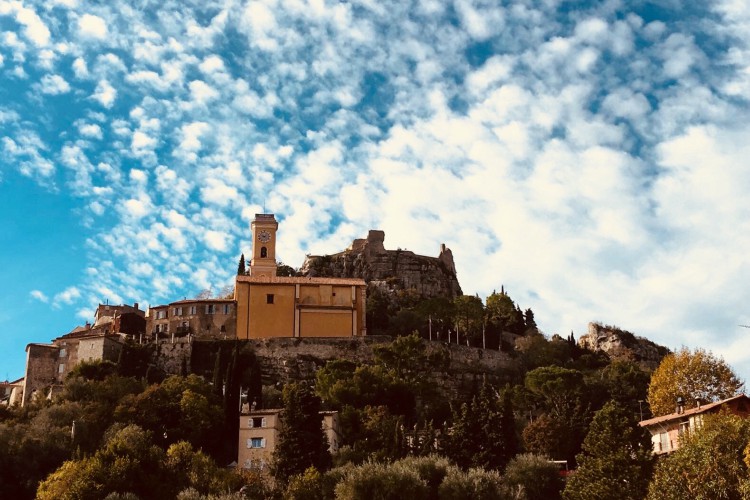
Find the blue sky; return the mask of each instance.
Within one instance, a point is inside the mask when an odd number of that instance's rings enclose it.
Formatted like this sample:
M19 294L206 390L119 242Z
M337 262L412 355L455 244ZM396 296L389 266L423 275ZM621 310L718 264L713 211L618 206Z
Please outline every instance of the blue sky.
M464 292L485 296L502 285L523 308L532 307L545 333L585 333L588 321L611 323L670 347L704 347L725 358L746 379L750 373L750 331L737 325L750 323L747 293L750 239L750 4L743 0L717 0L704 6L682 1L358 1L337 3L321 0L190 2L81 2L77 0L0 1L0 276L0 379L22 376L25 344L50 340L91 319L97 302L158 304L231 284L239 253L250 251L249 222L264 207L281 221L278 255L286 264L300 266L306 253L335 253L372 228L386 230L386 246L436 256L441 242L452 248Z

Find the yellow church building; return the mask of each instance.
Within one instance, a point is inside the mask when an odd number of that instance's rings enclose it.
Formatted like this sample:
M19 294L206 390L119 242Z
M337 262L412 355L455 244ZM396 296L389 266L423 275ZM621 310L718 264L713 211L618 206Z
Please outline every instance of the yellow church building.
M276 276L277 263L275 253L278 224L273 214L256 214L251 224L253 248L248 275L237 275L235 287L235 298L237 310L237 339L250 339L280 337L353 337L366 335L365 311L366 283L361 279L297 277L284 277Z

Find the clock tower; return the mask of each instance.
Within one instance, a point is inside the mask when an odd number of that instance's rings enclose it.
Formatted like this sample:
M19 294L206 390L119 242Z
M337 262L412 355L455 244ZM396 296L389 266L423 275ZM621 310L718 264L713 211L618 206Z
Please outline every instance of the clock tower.
M250 264L250 275L256 277L268 277L269 279L275 276L277 267L275 255L276 233L278 227L278 223L275 219L274 214L256 214L251 224L253 247L252 258Z

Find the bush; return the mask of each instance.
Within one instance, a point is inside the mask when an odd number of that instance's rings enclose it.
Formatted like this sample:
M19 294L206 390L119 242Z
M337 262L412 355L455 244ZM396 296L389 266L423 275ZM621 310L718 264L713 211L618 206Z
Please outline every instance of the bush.
M528 500L550 500L559 499L563 483L559 475L557 464L550 462L548 458L538 455L527 453L516 456L511 460L506 469L503 478L504 483L516 498L524 498Z
M405 466L396 464L387 465L371 462L366 463L352 468L335 487L335 495L338 500L399 500L407 498L411 500L425 500L429 498L428 486L425 481L420 478L416 471L409 469Z
M500 474L495 471L487 471L483 469L472 468L465 472L457 468L451 468L443 481L439 487L438 494L440 500L459 500L470 499L493 500L504 500L512 498L507 493L502 483Z

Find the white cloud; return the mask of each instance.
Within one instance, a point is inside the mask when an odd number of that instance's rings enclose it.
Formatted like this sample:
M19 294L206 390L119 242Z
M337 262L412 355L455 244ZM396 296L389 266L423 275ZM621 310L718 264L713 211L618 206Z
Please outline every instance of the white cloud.
M81 135L92 138L100 139L103 137L101 127L96 124L82 124L78 127Z
M111 108L117 96L117 92L113 86L106 80L100 80L96 88L92 98L97 101L106 108Z
M217 98L218 98L219 94L215 89L204 82L200 80L195 80L188 83L193 100L200 104L204 104Z
M53 306L59 307L63 304L69 305L71 304L81 297L81 292L76 286L72 286L67 288L61 292L55 295L53 299Z
M194 122L182 126L181 129L182 140L179 147L186 151L198 151L201 147L200 137L210 128L207 122Z
M204 239L207 246L211 249L218 251L223 251L227 250L230 239L229 235L225 233L220 231L209 230L205 232Z
M35 45L41 47L47 46L49 44L51 35L48 28L35 11L29 8L19 7L16 13L16 20L24 26L24 35Z
M40 91L45 94L54 95L64 94L70 92L71 88L67 81L59 75L48 75L43 76L40 83Z
M38 290L33 290L30 292L30 296L36 300L40 301L41 302L46 303L50 300L49 299L44 293Z
M155 147L157 143L156 139L143 132L137 129L133 134L131 142L131 147L133 151L144 149L151 149Z
M86 62L83 58L79 57L73 61L72 68L77 79L81 79L85 78L89 75L88 68Z
M77 23L78 31L84 37L102 40L107 39L108 31L106 23L104 19L98 16L90 14L85 14L79 18Z
M236 188L225 184L222 180L214 178L209 178L205 180L205 186L200 189L201 197L205 202L215 204L221 206L226 206L238 198L238 192Z
M133 198L124 201L122 209L123 209L124 213L136 219L140 219L151 213L152 209L152 205L150 200L146 194L137 199Z

